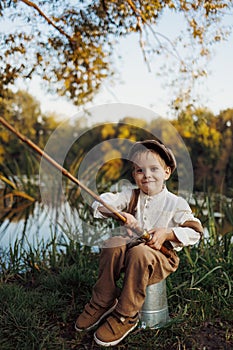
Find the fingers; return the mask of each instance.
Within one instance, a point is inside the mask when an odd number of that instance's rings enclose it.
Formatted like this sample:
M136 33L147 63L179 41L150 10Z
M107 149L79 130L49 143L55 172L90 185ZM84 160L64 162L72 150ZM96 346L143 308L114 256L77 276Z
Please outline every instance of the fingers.
M162 246L162 245L158 240L154 240L153 238L148 242L146 243L147 245L156 250L160 250Z
M135 229L139 228L139 226L138 222L135 218L135 217L130 214L126 213L124 213L124 215L126 219L125 226L131 228L131 229Z
M163 242L164 244L165 238L165 237L162 230L158 230L155 229L148 232L152 235L151 241L147 242L147 245L154 249L159 250L161 249Z
M126 227L127 235L128 233L129 237L133 237L133 231L131 229L127 228Z

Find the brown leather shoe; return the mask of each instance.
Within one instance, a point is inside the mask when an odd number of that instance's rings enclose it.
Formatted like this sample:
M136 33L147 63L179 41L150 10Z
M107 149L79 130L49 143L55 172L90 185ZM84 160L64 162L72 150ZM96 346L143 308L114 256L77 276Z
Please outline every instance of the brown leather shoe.
M84 311L80 315L77 319L75 325L75 329L78 331L86 331L90 330L96 326L103 318L111 313L115 308L118 302L117 298L113 303L113 304L108 307L104 308L97 305L91 302L91 301L85 305Z
M105 322L98 328L94 335L94 339L97 344L103 346L107 347L110 346L114 346L116 345L124 339L133 329L137 327L139 320L138 314L137 314L133 317L125 317L121 315L116 312L113 312L113 314L109 316Z

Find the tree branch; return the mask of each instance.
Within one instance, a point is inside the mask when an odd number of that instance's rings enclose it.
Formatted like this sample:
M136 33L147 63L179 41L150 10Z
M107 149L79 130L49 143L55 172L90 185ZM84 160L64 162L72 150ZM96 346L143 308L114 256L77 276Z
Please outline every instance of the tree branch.
M145 51L144 49L144 45L142 39L142 29L140 20L147 26L148 26L152 33L155 39L161 48L162 48L168 51L168 52L182 63L183 63L183 61L172 42L168 38L163 35L159 33L155 32L151 25L150 25L140 9L138 9L132 0L127 0L128 5L129 5L135 14L137 18L137 24L140 31L140 46L142 50L145 62L148 64ZM171 46L174 52L172 52L167 49L162 44L158 37L158 35L159 35L168 41L168 42Z
M41 16L46 20L48 24L52 26L68 39L69 41L73 43L73 41L72 37L67 34L63 29L57 26L56 25L50 18L46 16L42 10L36 4L29 0L19 0L28 6L33 7L39 14Z

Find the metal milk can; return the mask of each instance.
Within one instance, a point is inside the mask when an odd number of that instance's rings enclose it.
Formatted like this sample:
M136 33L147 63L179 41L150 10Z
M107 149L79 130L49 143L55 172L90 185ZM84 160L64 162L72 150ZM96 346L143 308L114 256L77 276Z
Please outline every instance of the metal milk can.
M167 301L166 284L166 279L161 281L161 282L147 286L146 293L146 297L144 303L140 312L140 320L141 328L145 328L148 327L154 329L159 328L165 325L169 320L168 305Z

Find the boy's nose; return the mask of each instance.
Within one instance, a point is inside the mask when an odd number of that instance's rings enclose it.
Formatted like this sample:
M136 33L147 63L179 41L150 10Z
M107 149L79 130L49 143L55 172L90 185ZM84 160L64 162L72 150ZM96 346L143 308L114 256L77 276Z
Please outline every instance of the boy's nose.
M150 170L149 169L145 169L144 171L144 175L145 177L149 177L151 174Z

